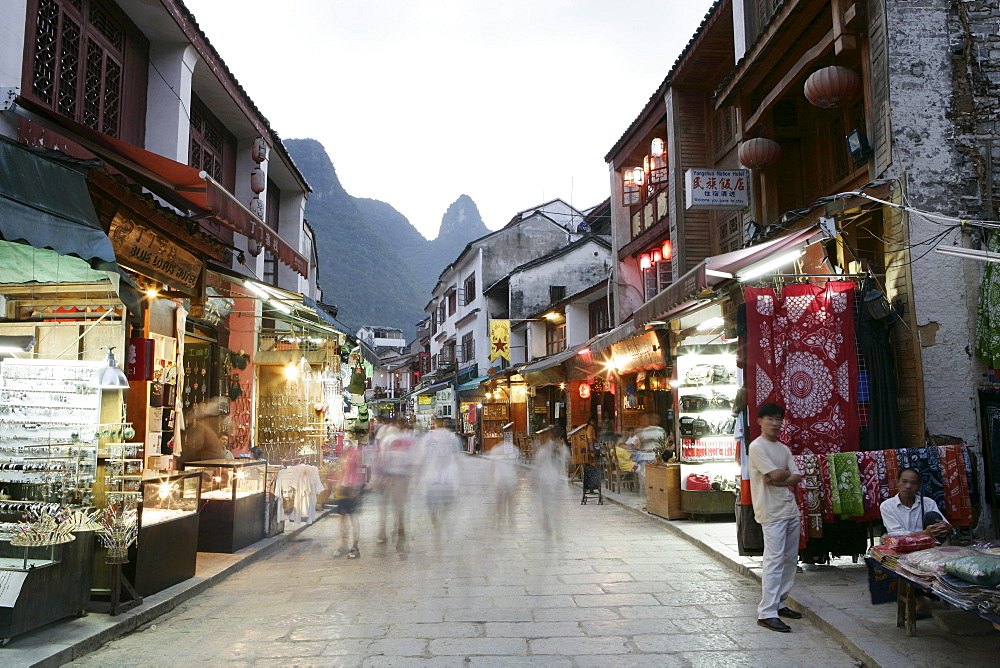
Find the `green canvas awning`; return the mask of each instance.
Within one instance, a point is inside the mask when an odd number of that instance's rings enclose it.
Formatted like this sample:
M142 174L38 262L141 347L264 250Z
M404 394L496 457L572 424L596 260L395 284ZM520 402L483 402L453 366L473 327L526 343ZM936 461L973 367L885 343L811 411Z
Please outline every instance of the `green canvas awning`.
M60 254L79 257L95 269L116 271L116 257L110 240L99 222L83 173L44 156L45 151L31 149L3 139L0 143L0 238L38 248L50 249Z

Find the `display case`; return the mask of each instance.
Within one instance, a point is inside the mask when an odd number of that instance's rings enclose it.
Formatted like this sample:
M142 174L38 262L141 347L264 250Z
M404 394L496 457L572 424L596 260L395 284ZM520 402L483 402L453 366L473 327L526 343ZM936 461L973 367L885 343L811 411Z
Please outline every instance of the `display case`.
M129 562L123 570L140 596L148 596L193 577L196 571L199 534L199 509L201 502L202 473L198 471L173 472L165 471L142 479L140 483L139 532L135 545L130 549Z
M0 646L5 645L10 638L71 615L83 616L90 598L94 537L92 530L74 533L75 540L60 545L35 547L18 547L10 543L10 536L0 536L0 576L6 581L7 593L12 599L0 605Z
M91 383L101 363L60 360L33 360L7 359L0 364L0 493L7 498L32 502L58 503L68 506L89 506L92 502L93 485L96 475L98 438L111 435L112 428L101 424L101 393Z
M733 408L738 388L736 381L736 358L734 353L722 352L715 354L684 354L677 357L678 384L677 429L678 457L683 462L734 461L736 444L733 434L735 426Z
M232 553L262 539L264 535L265 482L267 473L267 462L262 460L232 460L221 459L189 462L184 465L185 472L196 471L200 473L200 483L202 508L199 523L198 551Z
M482 451L487 452L503 440L503 426L510 422L510 404L506 402L495 402L493 403L483 403L481 409L481 435Z

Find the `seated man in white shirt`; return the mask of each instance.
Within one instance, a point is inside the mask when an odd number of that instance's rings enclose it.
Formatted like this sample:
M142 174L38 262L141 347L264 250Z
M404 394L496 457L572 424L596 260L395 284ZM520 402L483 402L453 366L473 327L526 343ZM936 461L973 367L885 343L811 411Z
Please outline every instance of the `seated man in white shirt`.
M921 481L919 472L911 468L905 468L900 471L897 483L898 494L882 502L880 508L883 523L887 532L891 534L920 533L933 537L941 543L949 537L952 527L943 517L935 501L919 493L921 488ZM917 618L925 618L930 617L928 600L918 594L916 605Z
M920 474L914 469L907 468L900 471L897 486L899 491L897 495L881 503L880 508L882 519L887 532L891 534L912 533L920 533L931 536L941 541L948 538L952 527L944 518L934 500L919 494L921 486Z

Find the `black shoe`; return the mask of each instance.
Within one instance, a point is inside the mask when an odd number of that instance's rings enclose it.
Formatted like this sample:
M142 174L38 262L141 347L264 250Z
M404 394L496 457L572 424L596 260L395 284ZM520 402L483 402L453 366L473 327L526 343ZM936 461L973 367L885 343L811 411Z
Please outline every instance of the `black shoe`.
M360 557L360 552L358 547L352 547L346 556L350 559L355 559Z
M785 618L792 619L800 619L804 616L800 612L793 610L787 607L783 607L778 610L778 615Z
M773 631L785 633L791 633L791 627L790 627L778 618L769 618L767 619L758 619L757 622L758 625Z

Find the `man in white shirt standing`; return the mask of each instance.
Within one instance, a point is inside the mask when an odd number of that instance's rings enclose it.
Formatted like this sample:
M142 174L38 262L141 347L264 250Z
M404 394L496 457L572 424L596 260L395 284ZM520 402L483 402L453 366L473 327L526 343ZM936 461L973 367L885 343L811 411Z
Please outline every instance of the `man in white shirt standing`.
M751 493L755 515L763 530L764 548L762 575L762 598L758 608L758 624L773 631L788 633L792 629L779 618L800 619L802 614L783 605L792 587L797 564L800 527L800 512L792 487L800 482L801 476L788 447L778 440L785 412L782 407L772 403L764 403L758 410L758 422L763 433L749 445Z

